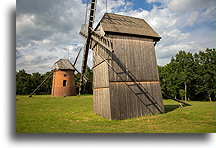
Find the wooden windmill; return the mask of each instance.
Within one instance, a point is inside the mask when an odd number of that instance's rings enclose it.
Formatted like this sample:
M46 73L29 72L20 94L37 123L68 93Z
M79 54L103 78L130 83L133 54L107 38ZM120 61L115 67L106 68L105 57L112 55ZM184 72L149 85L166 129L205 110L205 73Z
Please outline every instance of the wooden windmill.
M156 44L160 39L160 37L144 20L136 18L108 13L105 13L103 17L95 29L93 31L93 25L95 12L96 0L91 1L88 29L86 32L81 30L80 34L86 37L86 41L81 75L80 85L82 85L87 62L89 48L93 50L93 104L94 112L106 118L113 120L125 119L145 115L163 113L164 109L162 98L155 53L155 49L154 48Z

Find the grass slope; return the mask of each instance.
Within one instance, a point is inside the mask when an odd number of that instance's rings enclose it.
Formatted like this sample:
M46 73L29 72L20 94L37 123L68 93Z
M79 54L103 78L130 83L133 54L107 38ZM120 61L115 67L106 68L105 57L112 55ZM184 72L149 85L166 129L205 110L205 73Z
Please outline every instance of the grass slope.
M171 100L164 100L164 102L166 113L148 116L144 116L125 120L108 120L93 113L92 102L92 95L83 95L81 96L53 98L49 96L40 95L42 96L33 96L31 99L27 96L17 96L16 107L16 132L19 133L212 133L216 132L216 127L215 123L216 119L215 112L215 103L211 102L190 102L193 106L184 107L184 108L179 107L178 103Z

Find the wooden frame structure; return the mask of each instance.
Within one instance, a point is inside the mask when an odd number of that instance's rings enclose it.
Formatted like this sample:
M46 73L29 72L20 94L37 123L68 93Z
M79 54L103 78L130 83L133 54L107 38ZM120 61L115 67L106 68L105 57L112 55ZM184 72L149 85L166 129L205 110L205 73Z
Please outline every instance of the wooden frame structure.
M92 34L92 41L91 48L93 51L94 66L93 67L93 93L94 95L93 100L94 112L108 119L115 120L125 119L145 115L155 114L164 112L164 110L158 73L154 46L160 39L159 35L142 19L134 18L115 14L105 13L105 14L95 29L95 34L102 37L93 38L97 35ZM100 39L103 41L96 41L96 39ZM101 44L106 44L107 48Z

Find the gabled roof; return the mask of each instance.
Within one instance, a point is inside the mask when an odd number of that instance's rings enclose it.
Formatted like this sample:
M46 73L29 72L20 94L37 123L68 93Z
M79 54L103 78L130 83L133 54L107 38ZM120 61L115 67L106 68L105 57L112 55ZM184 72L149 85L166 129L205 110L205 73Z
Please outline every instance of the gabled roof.
M54 64L52 68L52 70L75 70L75 69L72 63L67 59L61 59L59 60L55 63Z
M100 26L102 26L104 32L117 33L134 35L143 36L153 38L157 41L159 41L161 37L153 30L145 20L137 18L126 16L114 14L109 13L105 13L103 17L99 23L95 30Z

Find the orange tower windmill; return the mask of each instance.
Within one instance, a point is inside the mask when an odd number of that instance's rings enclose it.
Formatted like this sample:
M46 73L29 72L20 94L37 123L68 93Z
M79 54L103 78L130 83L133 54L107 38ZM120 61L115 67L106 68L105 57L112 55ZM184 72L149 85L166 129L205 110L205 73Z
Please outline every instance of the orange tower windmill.
M70 96L74 96L76 95L75 80L75 74L74 76L75 69L71 62L69 60L65 59L60 59L53 65L52 70L54 71L53 74L52 92L51 96L53 97Z
M79 56L80 53L82 49L81 47L76 58L73 65L69 60L70 59L61 59L56 62L52 67L52 69L50 73L42 82L29 96L29 97L33 97L32 96L45 82L47 80L53 75L52 92L51 96L54 97L71 96L75 96L76 94L75 81L75 77L74 72L81 73L76 69L75 65ZM86 79L88 78L84 77L85 82L88 80Z

